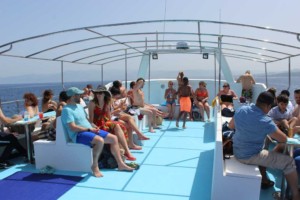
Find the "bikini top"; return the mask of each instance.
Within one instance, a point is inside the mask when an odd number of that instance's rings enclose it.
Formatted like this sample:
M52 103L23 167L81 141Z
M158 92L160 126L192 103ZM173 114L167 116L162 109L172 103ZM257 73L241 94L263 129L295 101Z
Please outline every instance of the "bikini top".
M197 97L203 97L204 98L208 97L208 94L206 90L203 91L197 90L197 94L196 92Z
M222 94L220 97L222 102L226 102L233 103L233 95L228 95Z

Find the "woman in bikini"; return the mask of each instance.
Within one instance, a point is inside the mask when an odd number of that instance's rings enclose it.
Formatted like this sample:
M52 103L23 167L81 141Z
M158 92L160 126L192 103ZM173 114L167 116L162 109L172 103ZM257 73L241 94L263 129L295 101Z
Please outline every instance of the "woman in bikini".
M219 97L221 104L222 115L228 117L232 117L234 113L233 99L238 99L238 97L234 91L230 89L230 84L225 82L223 85L223 89L219 91L220 92L216 95Z
M110 99L111 101L111 95L109 91L108 92L105 86L98 86L96 90L92 90L94 94L94 99L90 102L88 107L89 113L89 121L102 130L109 132L117 136L119 142L122 146L124 148L125 152L124 154L127 160L133 161L137 159L130 153L128 145L125 136L128 137L127 131L125 126L120 122L111 120L111 104Z
M175 100L177 99L176 96L176 91L173 87L173 84L175 84L171 81L168 82L168 87L165 91L165 93L164 98L166 99L167 109L168 107L169 119L172 120L174 116L174 114L176 104Z
M204 121L204 109L207 115L207 120L210 121L210 107L207 101L208 101L209 95L208 90L206 88L206 83L204 81L200 81L199 84L199 89L198 87L195 91L195 95L194 98L195 102L194 102L197 107L198 107L202 118L201 121L205 122Z

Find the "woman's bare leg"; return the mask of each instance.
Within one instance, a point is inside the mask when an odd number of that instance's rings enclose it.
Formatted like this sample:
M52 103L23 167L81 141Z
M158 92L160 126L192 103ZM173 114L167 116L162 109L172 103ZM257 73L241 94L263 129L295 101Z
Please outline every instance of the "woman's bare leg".
M119 147L118 142L118 140L116 136L111 134L108 134L104 140L105 143L110 144L110 149L112 154L116 160L118 164L118 169L124 171L133 171L134 169L126 165L123 161L121 156Z
M129 115L122 115L121 118L123 121L127 122L132 130L135 131L138 136L139 140L149 140L149 138L147 137L139 130L133 117Z
M207 118L209 122L210 118L210 107L208 103L207 102L204 104L204 108L206 112L208 118Z
M115 129L114 127L114 132L118 139L118 140L123 147L125 151L125 154L131 157L133 157L133 156L130 151L126 140L124 134L124 133L119 125L120 124L116 124Z

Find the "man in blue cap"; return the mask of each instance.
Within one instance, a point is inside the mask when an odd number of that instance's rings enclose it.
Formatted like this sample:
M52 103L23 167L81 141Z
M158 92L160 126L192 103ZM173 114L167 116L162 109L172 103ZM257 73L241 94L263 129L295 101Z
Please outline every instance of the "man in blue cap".
M65 127L68 134L73 143L79 143L93 147L93 162L91 167L93 174L97 177L101 177L103 176L99 169L98 164L98 160L103 148L105 142L110 145L111 152L115 158L118 164L118 170L131 171L134 169L125 164L122 159L120 154L120 150L118 144L118 140L116 136L109 133L91 125L88 120L85 112L83 108L80 104L80 96L84 91L79 89L75 87L70 87L66 92L68 97L67 104L63 109L61 118L63 126Z

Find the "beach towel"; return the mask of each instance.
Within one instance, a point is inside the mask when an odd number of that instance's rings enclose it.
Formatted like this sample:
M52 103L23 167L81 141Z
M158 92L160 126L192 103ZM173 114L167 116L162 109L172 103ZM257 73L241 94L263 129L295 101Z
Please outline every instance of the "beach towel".
M180 111L190 112L191 110L191 101L190 97L180 97Z

